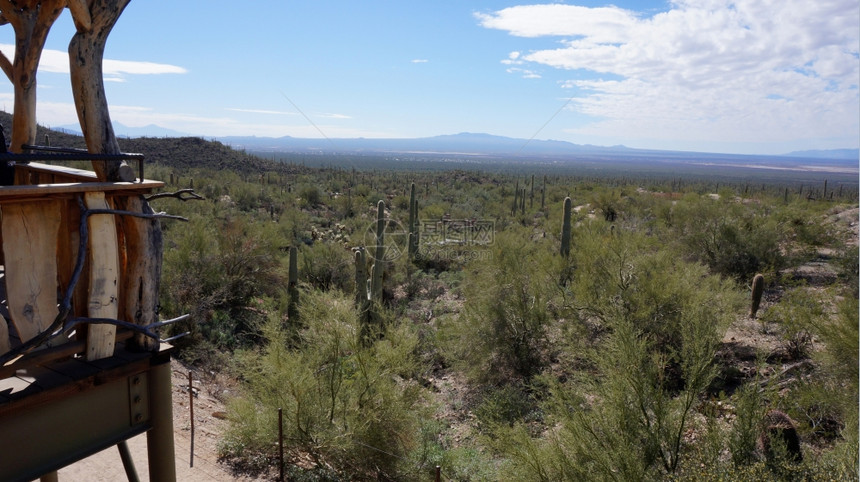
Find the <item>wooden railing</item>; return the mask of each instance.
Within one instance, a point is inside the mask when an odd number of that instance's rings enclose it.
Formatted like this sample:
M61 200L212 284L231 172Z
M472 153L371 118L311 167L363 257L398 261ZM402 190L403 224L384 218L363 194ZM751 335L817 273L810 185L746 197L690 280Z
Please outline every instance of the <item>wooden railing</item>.
M0 187L0 235L5 293L3 309L11 324L0 321L0 361L5 356L5 363L0 363L0 374L36 357L43 362L46 355L55 353L60 357L81 353L88 361L112 356L117 339L116 326L103 323L84 323L62 332L63 324L74 318L107 319L122 319L122 289L129 277L127 260L133 257L137 244L129 241L116 214L103 212L112 209L124 198L146 194L164 185L157 181L140 180L136 182L98 182L94 173L78 169L32 163L16 165L16 185ZM80 230L84 218L87 226Z

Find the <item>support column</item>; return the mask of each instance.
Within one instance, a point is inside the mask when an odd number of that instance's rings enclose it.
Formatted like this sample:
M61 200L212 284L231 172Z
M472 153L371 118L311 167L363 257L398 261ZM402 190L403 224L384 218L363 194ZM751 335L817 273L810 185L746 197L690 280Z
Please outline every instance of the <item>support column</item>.
M169 354L165 360L150 369L150 406L151 421L153 428L147 432L147 447L150 481L165 482L176 481L175 458L173 432L172 409L172 393L170 361Z

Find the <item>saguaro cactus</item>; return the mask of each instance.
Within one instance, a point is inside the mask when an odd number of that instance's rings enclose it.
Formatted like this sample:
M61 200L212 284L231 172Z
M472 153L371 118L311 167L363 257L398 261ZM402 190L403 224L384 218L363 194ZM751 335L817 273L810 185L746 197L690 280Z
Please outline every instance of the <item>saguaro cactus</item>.
M565 197L563 204L563 218L561 238L561 255L565 258L569 256L570 249L571 227L571 201L570 197Z
M384 267L384 259L385 253L384 238L385 220L384 216L385 204L381 199L377 204L376 244L375 248L374 263L372 267L371 290L371 296L373 300L381 301L382 297L382 286Z
M520 190L519 187L519 182L517 181L515 188L514 194L515 194L512 207L511 214L513 217L516 213L517 209L519 205L519 201L518 198Z
M416 195L416 188L414 183L411 183L410 192L408 231L408 255L410 260L414 259L419 247L419 232L418 209Z
M354 251L355 265L355 303L357 307L363 310L369 299L368 280L366 270L366 251L364 247L357 247Z
M749 317L755 318L760 305L764 287L764 279L762 274L756 274L753 279L752 284L751 304Z
M288 311L288 315L290 322L295 321L298 317L298 308L299 298L298 285L297 248L294 246L290 246L289 251L289 266L288 289L289 298Z
M370 277L367 276L367 250L362 246L354 249L355 265L355 296L356 306L365 310L370 301L381 302L384 267L384 257L385 253L384 238L385 219L384 214L384 202L380 200L377 205L377 218L375 239L374 258L370 271Z
M531 177L530 189L530 193L529 208L531 209L533 208L534 198L534 189L535 177L533 173Z
M541 210L542 212L545 208L545 203L546 183L547 177L545 174L543 177L543 182L541 190Z

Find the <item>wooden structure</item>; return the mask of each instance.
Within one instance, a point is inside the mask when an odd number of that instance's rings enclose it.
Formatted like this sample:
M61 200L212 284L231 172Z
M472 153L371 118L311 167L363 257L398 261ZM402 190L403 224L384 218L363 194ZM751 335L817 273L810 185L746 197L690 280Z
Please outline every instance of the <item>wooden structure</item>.
M112 209L163 185L158 181L100 182L92 172L34 163L15 165L16 186L0 187L0 231L4 263L2 278L6 293L1 310L10 323L0 319L0 361L0 406L0 480L33 480L66 465L118 443L124 464L130 461L124 440L147 431L151 480L171 480L175 478L169 350L134 340L150 329L121 319L128 308L123 292L131 280L145 275L137 265L129 263L141 243L132 241L123 218L141 215ZM144 222L159 223L149 215L143 215ZM133 467L125 466L133 480Z
M163 348L153 330L162 323L157 318L162 246L160 223L143 196L163 183L143 180L142 157L121 155L109 115L102 72L106 40L129 0L0 0L0 25L10 25L15 35L15 53L11 58L0 50L0 67L14 87L14 109L8 154L5 139L0 135L0 227L0 351L0 481L57 480L56 469L116 444L130 480L137 480L125 439L147 431L150 478L159 482L175 480L169 348ZM42 50L51 27L66 7L70 11L76 30L69 43L70 82L78 116L88 151L45 152L35 148L36 122L36 76ZM93 172L36 163L56 158L91 160ZM138 160L141 166L137 177L125 160Z

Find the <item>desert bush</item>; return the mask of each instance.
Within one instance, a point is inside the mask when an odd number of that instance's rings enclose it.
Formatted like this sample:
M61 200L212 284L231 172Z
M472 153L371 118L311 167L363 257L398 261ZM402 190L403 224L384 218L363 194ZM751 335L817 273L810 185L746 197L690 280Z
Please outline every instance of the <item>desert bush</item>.
M309 245L302 245L300 251L300 279L316 288L324 291L334 289L350 293L354 288L354 262L352 252L340 244L332 242L319 241Z
M444 327L445 350L448 357L476 379L505 379L511 376L529 377L538 373L547 361L546 327L551 320L547 306L552 293L553 276L546 263L554 256L548 245L529 241L524 230L512 228L497 235L488 259L475 260L466 267L466 279L463 283L466 301L459 320Z
M799 287L792 290L785 295L781 301L768 309L762 316L762 321L777 324L780 328L786 351L789 357L795 360L808 357L812 348L814 326L821 323L824 312L821 302L811 291L803 287Z
M285 441L291 454L308 454L320 465L331 464L356 479L397 476L401 469L398 465L415 444L422 412L422 389L411 378L417 369L414 351L417 340L407 327L387 325L383 337L371 344L363 344L359 337L358 317L351 298L338 293L310 290L302 299L300 314L306 325L300 332L297 344L275 318L271 320L264 327L264 343L260 352L246 352L240 363L245 376L244 393L229 404L230 423L222 450L224 455L241 459L263 454L271 458L277 439L277 409L283 408Z
M173 231L167 241L169 247L165 251L161 301L164 313L170 316L190 314L189 320L171 327L172 334L190 331L190 336L177 342L180 349L206 339L220 348L234 348L245 340L253 338L263 314L259 306L262 298L276 298L284 283L276 253L274 233L261 225L248 223L242 218L231 218L215 224L199 220L192 221L187 229Z
M300 188L298 194L302 207L309 208L314 207L320 204L322 200L322 194L319 188L315 185L305 185Z
M740 295L731 284L707 273L704 266L680 260L670 252L650 250L651 240L633 235L609 235L599 230L582 229L579 235L574 263L576 268L566 299L581 322L601 325L602 330L587 354L596 376L577 375L553 388L546 403L551 425L557 427L532 440L523 425L500 431L496 447L512 460L512 470L529 480L644 480L678 472L686 449L684 436L699 400L705 394L716 373L713 359L724 331L741 305Z
M782 267L785 260L779 246L788 232L777 218L769 215L764 208L755 204L746 204L723 198L716 200L688 193L674 208L672 216L673 228L671 236L679 241L687 256L707 264L713 272L740 280L749 280L756 272L773 271Z

